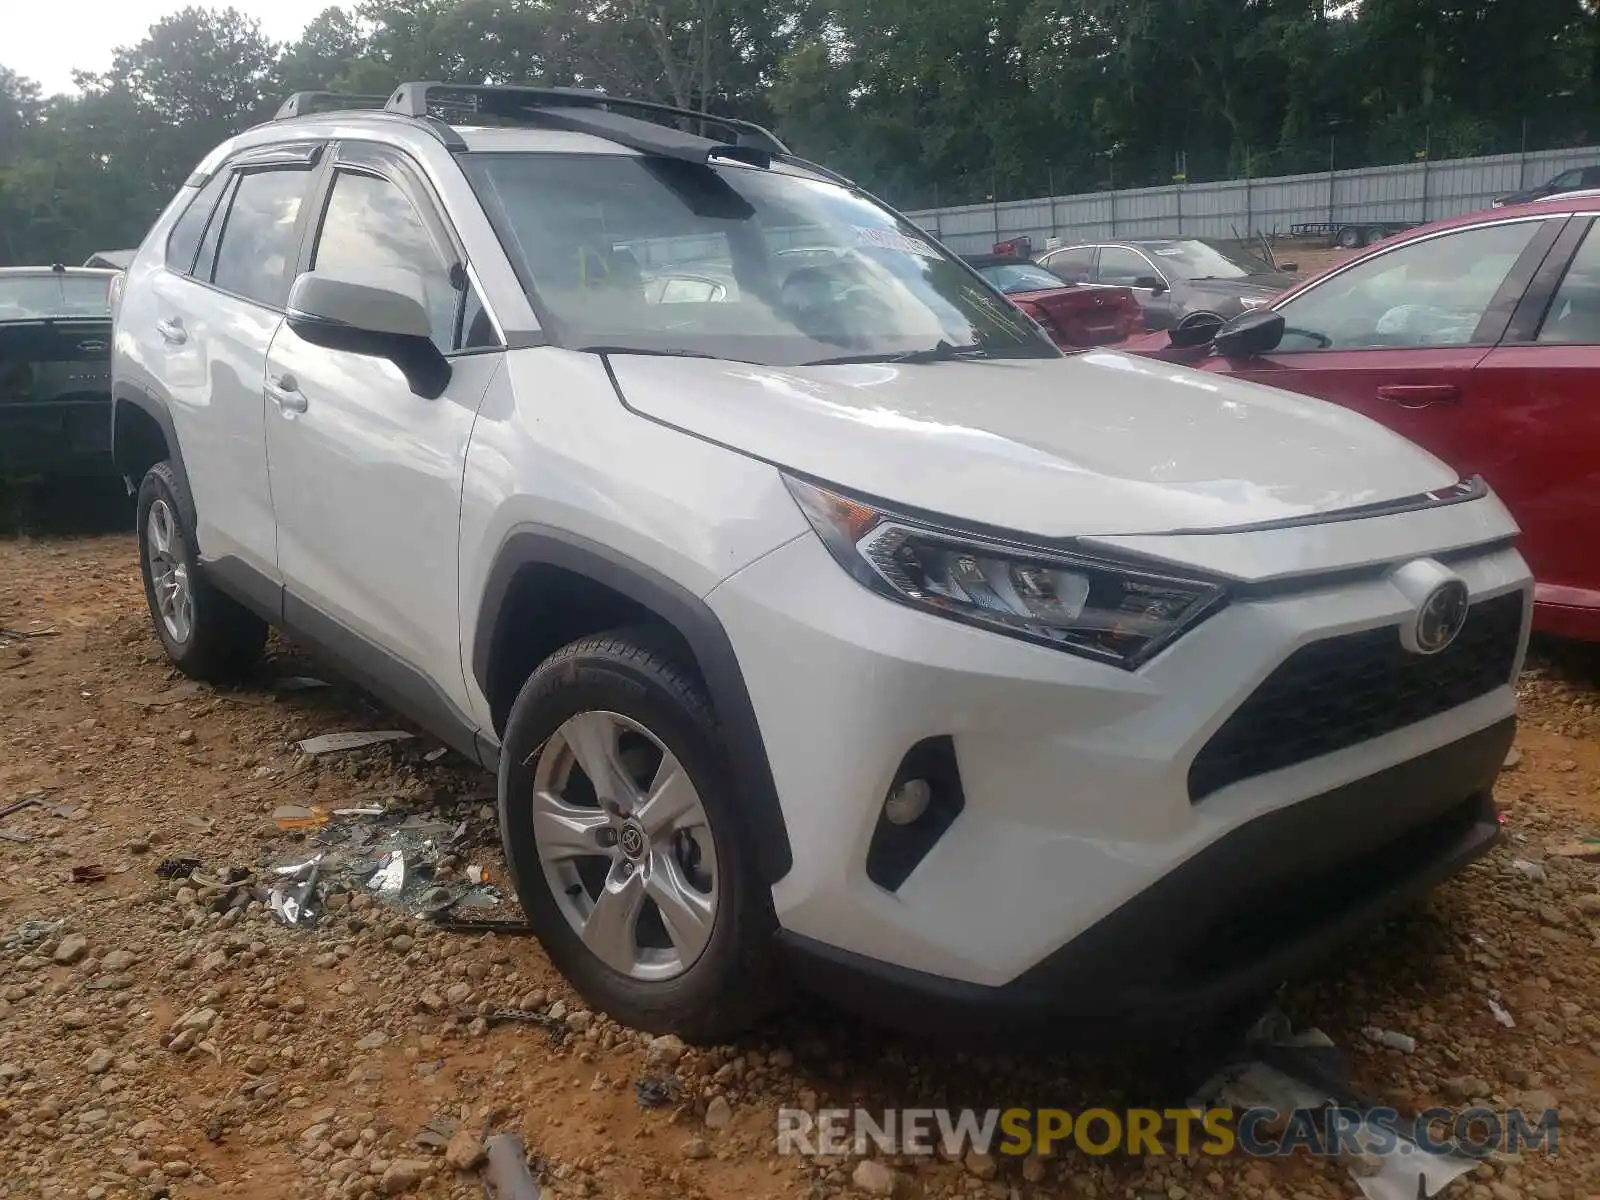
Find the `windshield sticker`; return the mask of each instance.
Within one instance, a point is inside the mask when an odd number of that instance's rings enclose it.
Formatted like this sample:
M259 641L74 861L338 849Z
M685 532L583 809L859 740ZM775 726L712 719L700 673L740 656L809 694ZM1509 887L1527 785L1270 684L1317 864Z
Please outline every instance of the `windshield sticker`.
M897 231L880 227L854 227L858 241L875 247L931 258L940 258L938 252L928 243L920 239L902 234Z
M1160 248L1153 251L1156 255L1171 258L1180 258L1184 256L1184 251L1180 249L1170 248Z

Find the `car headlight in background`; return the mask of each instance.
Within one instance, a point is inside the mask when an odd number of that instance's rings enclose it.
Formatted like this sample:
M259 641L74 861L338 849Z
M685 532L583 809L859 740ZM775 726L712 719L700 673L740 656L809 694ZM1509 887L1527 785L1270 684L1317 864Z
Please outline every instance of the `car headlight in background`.
M786 485L834 558L865 587L917 609L1133 670L1224 603L1225 595L1220 585L931 525L786 475Z
M1263 307L1270 302L1269 298L1263 298L1241 297L1240 301L1241 305L1244 310L1252 310Z

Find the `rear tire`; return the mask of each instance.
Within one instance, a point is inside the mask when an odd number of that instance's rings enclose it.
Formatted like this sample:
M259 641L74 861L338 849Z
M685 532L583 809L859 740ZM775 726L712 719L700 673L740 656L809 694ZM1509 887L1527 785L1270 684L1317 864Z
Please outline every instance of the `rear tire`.
M156 632L170 660L189 677L213 684L240 679L258 659L269 631L265 622L211 585L202 572L196 548L194 503L185 483L167 462L159 462L148 470L138 490L136 526L140 541L140 563L147 601Z
M1336 244L1339 248L1348 249L1360 248L1363 243L1362 231L1356 227L1347 226L1340 229L1336 238Z
M548 955L589 1005L632 1027L697 1042L726 1041L749 1028L774 1008L778 975L770 892L756 871L720 729L699 679L643 630L620 630L583 638L554 653L525 683L508 718L500 763L499 800L503 845L521 902ZM679 769L673 804L652 810L641 797L669 795L662 782ZM662 822L663 808L681 814Z

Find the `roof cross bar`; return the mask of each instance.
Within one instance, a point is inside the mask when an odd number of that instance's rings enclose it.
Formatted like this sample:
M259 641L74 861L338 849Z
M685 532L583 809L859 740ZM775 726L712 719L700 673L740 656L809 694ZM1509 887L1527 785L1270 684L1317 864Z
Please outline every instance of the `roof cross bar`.
M273 120L284 120L317 112L338 111L357 109L383 109L388 99L385 95L344 94L326 91L300 91L292 94L283 101L274 116Z
M385 106L387 111L414 117L460 112L454 123L466 123L476 115L589 133L642 151L702 162L713 156L736 158L767 165L772 155L788 154L787 148L774 134L754 122L584 89L481 85L459 85L434 82L415 82L399 85ZM693 122L703 130L712 126L732 135L730 141L721 142L631 115L635 113Z

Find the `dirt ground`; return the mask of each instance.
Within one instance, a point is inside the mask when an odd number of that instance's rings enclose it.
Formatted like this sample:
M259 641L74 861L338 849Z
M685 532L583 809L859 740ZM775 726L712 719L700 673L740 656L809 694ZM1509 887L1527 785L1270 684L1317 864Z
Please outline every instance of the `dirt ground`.
M278 829L279 806L361 807L473 826L445 884L477 865L505 881L482 806L491 780L424 738L310 759L292 743L323 732L404 727L346 686L286 691L283 679L326 672L277 639L251 686L219 692L189 687L166 664L149 626L132 535L71 533L0 540L0 627L0 654L0 809L31 796L44 800L0 820L0 1197L475 1198L486 1194L476 1172L447 1165L443 1142L457 1132L450 1163L466 1161L485 1127L521 1133L549 1196L663 1200L846 1196L879 1187L904 1197L1303 1200L1361 1194L1345 1169L1322 1161L1066 1155L1047 1162L891 1158L886 1174L849 1159L780 1158L774 1147L779 1106L1171 1104L1144 1058L958 1055L865 1029L807 999L742 1045L698 1050L635 1035L584 1009L530 939L442 932L359 891L334 896L313 927L283 925L258 899L229 908L268 867L310 856L312 835ZM1600 664L1580 647L1541 647L1522 684L1525 724L1499 790L1508 832L1503 846L1415 913L1373 935L1282 998L1296 1026L1319 1026L1350 1054L1356 1083L1404 1111L1470 1102L1560 1108L1559 1154L1496 1155L1449 1190L1479 1200L1600 1198L1600 864L1550 852L1600 830ZM1407 1033L1418 1043L1411 1055L1364 1039L1366 1025ZM158 878L156 866L179 856L199 860L190 877ZM75 883L72 869L93 866L105 877ZM1496 1022L1491 998L1512 1016L1514 1029Z
M1307 243L1302 244L1294 241L1283 241L1274 246L1280 262L1290 262L1296 264L1298 276L1307 278L1357 255L1360 251L1324 247Z

